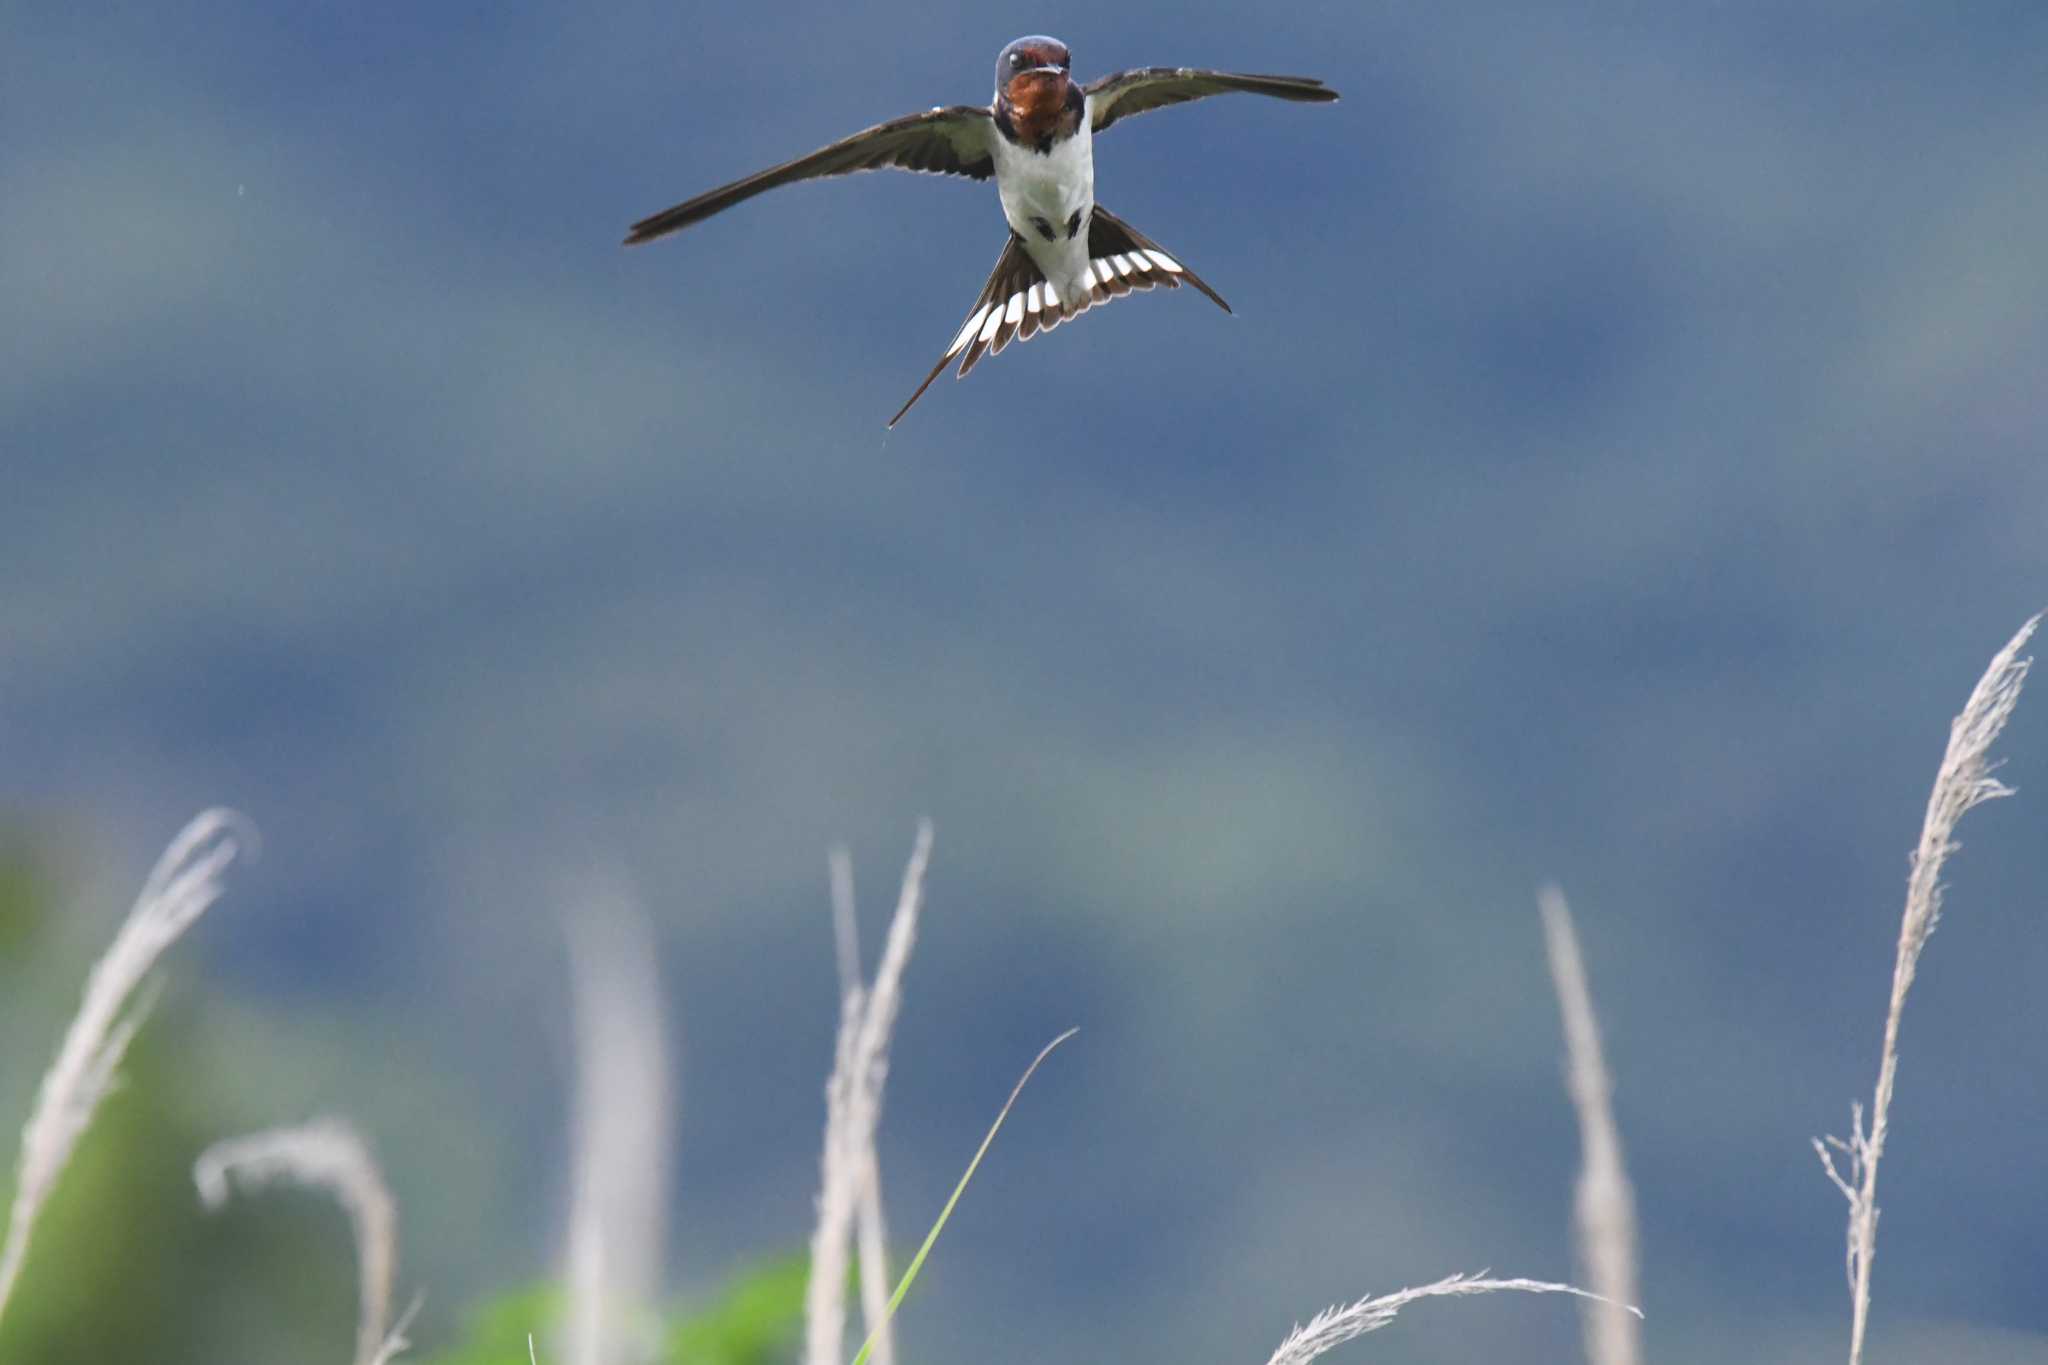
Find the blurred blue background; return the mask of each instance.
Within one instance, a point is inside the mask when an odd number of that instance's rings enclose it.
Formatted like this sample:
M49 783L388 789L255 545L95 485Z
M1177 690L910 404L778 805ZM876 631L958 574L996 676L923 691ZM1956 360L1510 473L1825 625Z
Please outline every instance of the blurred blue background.
M672 1278L680 1295L806 1237L835 1004L824 851L849 842L874 943L919 815L937 822L932 898L896 1052L881 1155L898 1237L924 1228L1025 1059L1061 1027L1085 1030L1032 1087L901 1319L910 1360L1262 1360L1289 1326L1330 1301L1474 1269L1566 1279L1576 1149L1533 891L1555 877L1578 913L1642 1211L1648 1347L1659 1361L1837 1360L1846 1337L1841 1204L1807 1147L1871 1090L1906 864L1949 721L1991 655L2048 596L2048 10L2034 4L1043 6L272 5L12 7L0 138L0 798L66 870L65 932L5 1001L0 1113L23 1114L87 963L163 842L199 806L232 803L261 824L266 852L182 950L168 1013L210 1065L220 1132L334 1110L357 1118L390 1164L429 1347L474 1296L553 1267L564 1193L568 1042L559 922L595 875L624 874L660 922L683 1062ZM1872 1353L1893 1360L2048 1361L2045 1206L2048 698L2030 694L2001 748L2020 796L1973 815L1911 1009L1882 1205ZM1344 94L1327 108L1224 98L1121 123L1096 145L1100 199L1204 273L1238 316L1184 291L1123 302L935 388L893 433L881 426L954 332L1004 238L988 185L885 173L782 190L648 249L617 248L633 218L872 122L939 103L981 102L1001 44L1039 30L1071 44L1078 76L1161 62L1318 75ZM1562 1300L1425 1305L1348 1355L1393 1362L1576 1359L1578 1323Z

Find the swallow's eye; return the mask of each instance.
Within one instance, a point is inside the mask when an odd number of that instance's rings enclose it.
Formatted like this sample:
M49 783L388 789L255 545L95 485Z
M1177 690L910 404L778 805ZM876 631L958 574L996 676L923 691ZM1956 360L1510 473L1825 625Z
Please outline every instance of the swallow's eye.
M1023 53L1019 52L1013 52L1010 57L1010 64L1013 69L1018 70L1022 70L1025 65L1026 59Z

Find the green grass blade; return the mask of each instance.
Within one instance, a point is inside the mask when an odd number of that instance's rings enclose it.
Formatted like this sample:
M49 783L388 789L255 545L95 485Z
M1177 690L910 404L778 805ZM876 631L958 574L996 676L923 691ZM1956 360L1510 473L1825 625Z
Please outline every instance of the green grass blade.
M852 1365L867 1365L877 1333L893 1316L921 1269L923 1263L1023 1089L1039 1066L1052 1051L1077 1033L1079 1028L1071 1028L1054 1039L1041 1050L1022 1074L991 1126L891 1296L881 1322L876 1324L854 1358Z

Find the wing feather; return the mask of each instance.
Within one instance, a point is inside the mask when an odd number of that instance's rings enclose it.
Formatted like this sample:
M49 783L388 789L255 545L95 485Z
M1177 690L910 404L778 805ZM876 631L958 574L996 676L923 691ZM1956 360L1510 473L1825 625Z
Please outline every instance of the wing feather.
M709 191L635 223L624 240L627 245L637 245L683 229L758 194L793 182L885 168L987 179L993 172L993 121L989 109L955 105L878 124L811 153Z
M1241 92L1259 94L1299 102L1328 102L1338 99L1338 94L1313 77L1245 74L1187 68L1154 67L1122 71L1101 77L1085 87L1092 131L1100 132L1123 117L1218 94Z

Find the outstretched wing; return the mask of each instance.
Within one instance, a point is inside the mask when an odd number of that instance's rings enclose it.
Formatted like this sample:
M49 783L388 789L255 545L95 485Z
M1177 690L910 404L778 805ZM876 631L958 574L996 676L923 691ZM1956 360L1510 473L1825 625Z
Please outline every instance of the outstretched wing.
M1242 74L1186 68L1156 67L1123 71L1101 77L1084 88L1093 131L1100 132L1123 117L1171 105L1230 92L1254 93L1300 102L1326 102L1338 100L1338 94L1313 77Z
M1096 305L1138 290L1191 284L1228 313L1229 305L1205 281L1151 240L1097 204L1092 210L1088 238L1090 265L1089 293L1062 299L1028 253L1021 238L1013 232L974 307L944 354L888 425L893 428L954 358L961 357L957 377L965 377L984 355L997 354L1013 339L1023 342Z
M807 155L714 189L633 224L624 243L635 246L691 225L769 189L805 180L883 168L950 174L986 180L993 172L993 119L987 108L955 106L900 118L871 127Z

